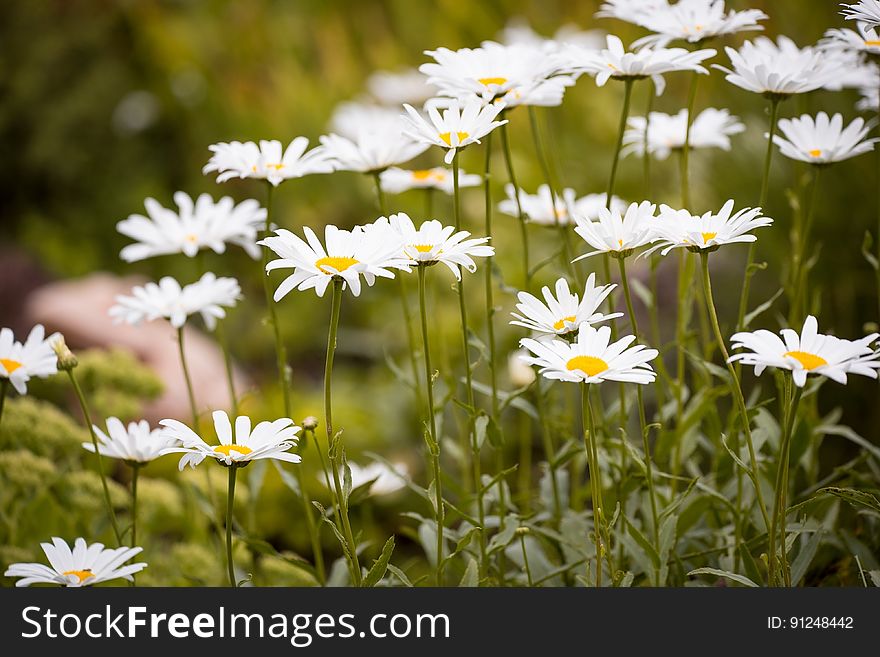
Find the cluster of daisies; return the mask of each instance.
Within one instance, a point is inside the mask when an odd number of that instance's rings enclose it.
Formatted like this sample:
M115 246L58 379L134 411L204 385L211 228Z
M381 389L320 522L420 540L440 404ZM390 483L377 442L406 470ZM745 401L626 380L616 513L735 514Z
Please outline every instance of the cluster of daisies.
M655 94L663 94L668 73L708 75L717 50L702 47L714 38L756 30L767 16L760 10L729 11L722 0L608 0L596 15L632 22L651 33L627 46L618 37L568 29L547 40L526 29L508 29L503 43L486 42L475 48L430 50L418 71L376 74L367 83L371 100L345 103L333 113L328 132L309 150L309 140L216 143L203 170L221 183L237 178L266 183L267 204L176 192L172 209L149 197L145 202L146 215L134 214L118 224L118 231L134 241L120 252L127 263L170 254L194 258L206 250L222 255L230 244L261 260L288 416L286 364L273 306L293 291L332 292L336 322L342 289L356 297L378 281L417 272L422 290L426 269L441 262L463 286L462 272L476 272L478 259L494 257L490 234L475 238L460 226L459 193L488 182L459 168L459 153L500 133L506 145L506 127L516 107L557 107L582 76L592 77L599 88L611 81L625 83L627 104L634 84L649 80ZM92 440L83 447L101 457L121 460L134 471L167 454L181 454L179 468L196 467L209 458L230 469L230 499L236 470L262 458L297 465L300 428L288 417L256 423L238 412L233 376L228 372L233 418L224 410L213 410L214 436L203 433L183 345L185 326L197 317L208 331L219 331L226 314L243 298L238 280L204 271L198 280L186 284L169 277L134 287L129 295L120 295L109 312L114 321L133 325L163 320L176 330L193 414L191 425L169 417L153 428L145 421L126 424L112 417L90 428ZM824 113L776 120L779 102L818 89L862 89L859 110L878 110L880 2L863 0L843 10L856 29L830 29L818 44L800 47L787 37L748 40L738 49L724 48L730 65L715 65L732 85L767 98L774 108L768 139L786 157L822 167L873 150L867 122ZM755 230L774 224L757 206L734 211L734 200L703 214L646 201L628 204L613 194L613 180L605 194L553 189L549 181L531 193L511 181L497 209L529 225L557 227L580 236L588 251L574 260L600 255L618 261L623 275L626 259L685 249L705 257L725 245L756 242ZM651 363L660 353L639 343L635 317L629 317L634 334L612 339L612 324L623 314L603 311L617 285L599 285L591 273L580 294L564 276L535 296L527 289L520 290L512 324L531 332L520 341L523 361L547 379L593 385L605 381L650 385L658 377ZM817 319L808 315L802 330L739 332L732 336L729 363L788 370L795 385L803 388L809 375L821 375L845 384L848 373L877 378L880 362L876 333L853 341L818 333ZM284 181L342 170L374 178L383 216L348 229L327 225L318 233L306 226L298 233L272 224L271 193ZM705 148L731 149L731 138L746 127L725 109L708 108L695 115L686 107L677 113L624 116L618 154L663 159L676 152ZM147 564L125 564L142 550L138 546L110 548L78 538L73 547L58 537L43 545L49 564L14 564L5 572L22 587L38 581L80 587L116 578L131 579ZM9 386L24 395L29 378L51 376L61 369L73 376L76 361L58 334L46 337L43 326L35 326L23 344L7 328L0 331L0 413ZM345 540L354 584L362 578L339 480L340 473L390 492L406 484L406 469L374 463L364 467L332 461L338 503L333 522ZM385 211L385 194L398 195L412 190L438 191L454 197L454 224L430 218L418 224L405 214ZM439 477L436 473L437 583L442 584L444 512ZM438 449L423 293L422 311L431 438ZM433 148L442 150L445 166L409 169L403 166ZM465 301L460 302L467 384L471 386ZM231 519L227 516L227 557L232 585ZM278 269L287 274L272 290L268 276ZM326 413L328 443L332 440L328 391ZM335 343L328 345L328 376ZM528 260L524 288L530 284ZM690 47L669 47L676 40Z

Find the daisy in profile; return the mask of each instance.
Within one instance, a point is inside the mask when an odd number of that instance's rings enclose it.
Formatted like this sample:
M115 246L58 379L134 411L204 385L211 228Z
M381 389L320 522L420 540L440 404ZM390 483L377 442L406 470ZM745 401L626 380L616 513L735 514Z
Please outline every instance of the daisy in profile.
M209 149L213 154L203 169L204 174L216 172L218 184L234 178L250 178L267 180L271 185L276 186L288 179L297 178L312 174L333 172L333 167L324 150L319 147L307 152L309 140L304 137L297 137L284 149L281 142L276 140L261 140L259 144L252 142L223 142L211 145Z
M598 11L593 15L597 18L616 18L637 25L642 25L649 18L650 14L656 10L667 8L669 4L668 0L607 0L600 5Z
M692 43L700 43L715 37L747 31L755 31L764 29L757 22L769 18L762 10L748 9L740 11L727 10L724 0L679 0L673 4L659 4L653 9L640 16L638 24L655 33L634 42L636 47L664 45L676 40L682 40Z
M551 38L546 37L536 32L524 18L513 18L504 28L501 33L501 41L507 45L526 45L540 48L546 52L558 52L563 44L573 44L587 48L600 49L604 44L605 33L600 30L584 30L574 23L567 23L559 27Z
M427 107L427 120L410 105L403 105L408 115L404 117L407 122L404 132L418 141L447 149L445 160L446 164L451 164L458 150L474 143L480 143L480 139L496 128L508 122L495 120L503 108L503 104L490 103L486 105L475 99L464 104L454 103L441 112L435 107Z
M658 356L658 351L641 345L630 346L635 340L635 336L626 336L613 343L610 342L611 330L607 325L597 329L585 323L578 328L577 340L570 342L562 340L541 341L529 338L522 339L519 344L533 355L522 357L526 363L540 367L539 371L546 379L584 383L600 383L604 381L612 381L648 384L654 381L656 374L649 362Z
M562 336L573 335L579 328L581 324L594 324L622 316L622 313L603 314L598 309L616 286L612 284L596 287L595 282L595 273L590 273L582 296L571 292L566 278L559 278L555 285L555 297L548 286L541 288L544 301L525 291L518 292L518 313L511 313L515 319L509 324L523 327L538 333Z
M38 324L33 327L24 343L16 341L12 330L8 328L0 329L0 387L3 395L10 384L19 394L24 395L27 391L27 383L32 377L45 378L57 373L57 358L52 345L61 334L55 333L46 338L44 326Z
M407 170L395 167L390 167L380 173L380 181L383 192L394 194L398 194L415 189L439 190L449 195L453 194L454 190L453 171L442 167L418 170ZM482 184L482 176L475 174L468 174L461 170L459 170L459 188L478 186Z
M148 215L133 214L117 224L117 231L136 242L123 248L120 255L125 262L133 262L160 255L181 253L192 258L202 249L210 249L217 253L224 253L228 242L242 247L253 259L260 255L256 243L259 226L265 222L266 212L256 201L250 199L236 205L230 197L224 197L215 202L209 194L201 194L195 201L185 192L175 192L174 200L178 207L177 211L164 207L154 199L147 198L144 203Z
M389 107L398 108L405 103L416 105L421 105L438 94L438 89L433 85L428 83L427 78L424 74L415 69L407 69L395 72L385 71L378 71L369 76L366 82L368 93L378 103Z
M163 277L158 283L150 282L143 286L134 286L131 296L121 295L116 296L116 304L110 308L109 314L118 324L123 322L134 325L161 318L167 319L174 328L182 328L190 315L200 314L208 330L214 330L218 319L225 317L226 312L224 308L233 308L241 297L240 286L235 278L219 277L210 272L203 275L197 282L184 286L172 277Z
M371 496L380 496L392 494L406 487L409 480L409 468L404 462L396 462L391 465L378 461L374 461L365 466L361 466L351 461L347 461L351 476L352 490L364 486L369 486L369 492ZM340 477L344 477L344 473L340 473Z
M597 86L603 86L609 79L622 80L636 80L652 77L657 95L661 95L665 87L663 74L678 71L692 71L703 74L709 73L700 63L716 54L714 49L705 49L693 51L682 48L657 48L647 47L634 51L626 51L620 38L612 35L607 35L607 48L599 51L572 46L564 50L564 54L567 61L565 70L574 73L586 73L594 76Z
M783 136L775 134L773 141L779 147L782 154L789 158L817 165L824 165L845 160L873 150L878 138L866 138L872 126L859 116L844 128L842 115L836 114L831 117L820 111L815 118L807 114L791 119L780 119L779 129Z
M606 253L619 257L626 257L632 254L634 250L647 245L656 240L654 232L656 205L644 200L642 203L632 203L623 211L619 208L612 207L611 211L604 207L600 208L596 220L578 216L575 232L595 250L576 258L578 260L602 253Z
M404 254L418 265L430 266L443 262L460 281L460 267L472 273L476 271L475 257L491 257L494 253L494 248L487 245L489 238L485 237L468 239L471 234L467 231L456 232L454 226L445 226L437 220L424 221L417 229L408 215L403 212L390 216L390 227L402 243Z
M346 103L337 110L332 120L334 133L320 137L320 141L327 157L337 171L352 171L364 173L380 172L391 166L404 163L418 156L428 148L428 144L416 141L403 133L404 121L397 109L353 103Z
M794 94L805 93L823 87L841 74L843 70L839 59L829 57L819 49L814 47L799 48L789 37L779 36L775 44L770 38L760 37L751 42L747 40L739 50L726 46L725 50L730 60L734 70L718 65L713 66L727 74L727 81L747 91L784 98Z
M840 13L844 16L846 20L853 20L862 22L872 27L876 27L880 26L880 1L876 0L861 0L857 3L851 4L841 3L844 8Z
M187 425L173 419L165 419L159 422L167 439L179 442L181 447L169 447L163 453L183 453L178 467L182 471L187 465L193 468L202 463L205 458L212 458L224 466L244 466L255 460L272 459L298 464L302 457L288 451L297 445L300 429L291 419L283 418L271 422L263 421L252 427L252 420L246 416L240 416L235 419L234 429L226 412L218 410L212 414L217 441L207 442Z
M93 425L98 441L98 450L101 456L118 459L135 464L145 464L154 460L165 453L166 449L177 445L176 440L158 428L152 429L147 421L131 422L126 426L117 417L111 417L106 420L106 434L99 426ZM95 453L95 446L90 442L85 442L81 445L88 451Z
M146 563L123 564L142 551L142 547L121 547L114 549L106 549L102 543L87 544L84 538L76 538L72 551L66 540L54 536L51 543L42 543L41 546L49 562L49 566L39 563L16 563L9 566L4 575L8 577L20 577L15 586L22 587L42 583L73 587L89 586L114 579L122 579L133 581L133 575L147 567Z
M852 341L818 333L817 319L811 315L806 318L800 334L791 329L784 329L780 332L782 337L764 329L753 332L740 332L732 336L732 348L744 350L730 357L731 362L740 361L743 365L754 366L756 377L769 367L791 371L794 384L803 388L809 375L821 375L843 384L847 384L847 373L854 373L877 379L880 355L870 346L879 338L877 333Z
M543 226L570 225L574 221L571 215L595 218L600 209L606 207L606 194L589 194L578 199L574 190L570 188L563 189L561 196L555 202L550 188L547 184L538 186L537 194L528 194L525 190L519 189L519 206L518 206L513 185L507 183L505 190L508 198L501 201L498 205L498 211L514 217L518 217L518 207L521 207L529 222ZM612 196L612 208L625 208L625 204L618 196Z
M855 53L862 57L868 56L873 57L880 55L880 33L877 26L857 22L855 30L847 28L833 28L826 31L824 37L819 43L819 47L828 51L835 52Z
M678 210L662 205L659 216L654 222L656 245L647 251L644 256L660 249L662 255L666 255L674 248L686 248L694 252L711 252L726 244L755 242L758 238L750 232L756 229L772 225L773 219L762 215L762 208L744 208L733 214L734 200L727 201L717 213L707 212L702 215L693 215L687 210Z
M690 149L719 148L728 152L731 147L730 137L745 131L745 126L726 109L707 108L698 114L692 123L688 140ZM647 133L647 145L649 154L656 159L665 160L674 151L682 150L687 134L687 110L683 109L674 116L659 112L650 112ZM629 117L623 139L624 147L621 153L625 156L634 153L643 156L645 147L645 117Z
M266 268L267 273L279 269L294 269L293 273L281 282L273 295L276 303L294 289L302 291L313 289L321 298L333 279L340 279L354 296L359 296L361 289L361 277L370 287L374 284L377 277L394 278L393 269L407 268L411 261L403 254L403 242L389 229L370 230L360 225L348 231L327 224L324 232L325 242L321 242L311 228L303 227L305 240L284 229L276 230L274 234L259 243L269 247L279 258L269 262Z

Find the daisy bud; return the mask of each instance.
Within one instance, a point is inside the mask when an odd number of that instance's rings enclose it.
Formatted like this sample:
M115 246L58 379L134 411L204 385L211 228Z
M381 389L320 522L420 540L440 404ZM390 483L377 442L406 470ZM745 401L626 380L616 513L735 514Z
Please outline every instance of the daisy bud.
M57 357L57 366L59 370L68 371L73 370L78 364L78 360L66 344L64 337L60 333L52 343L52 347Z
M313 432L317 429L319 423L318 418L314 416L307 416L302 422L303 430Z

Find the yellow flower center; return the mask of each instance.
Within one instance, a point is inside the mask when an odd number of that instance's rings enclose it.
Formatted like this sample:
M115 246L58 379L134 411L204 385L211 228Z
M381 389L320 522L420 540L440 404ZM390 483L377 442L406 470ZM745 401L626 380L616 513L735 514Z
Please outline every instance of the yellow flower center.
M431 170L415 170L411 172L414 179L418 181L423 181L431 179L434 175Z
M82 570L71 570L61 573L65 576L73 575L77 577L80 583L81 583L90 578L94 577L94 575L89 568Z
M704 241L704 244L707 244L710 240L715 238L718 234L715 232L703 232L701 234Z
M555 322L553 326L554 330L560 330L564 328L567 322L573 322L576 320L576 316L568 316ZM571 369L571 367L568 368Z
M235 451L243 455L251 454L252 449L248 447L243 445L233 444L227 445L219 445L214 447L214 451L221 453L227 456L231 456L230 452Z
M507 82L507 78L501 77L487 77L485 78L479 78L477 81L486 86L493 85L502 85Z
M809 151L808 152L808 153L811 157L816 158L820 157L822 154L822 150L820 149L814 149Z
M824 365L827 365L827 361L823 358L817 355L801 351L789 351L784 354L784 356L793 358L802 364L805 370L812 370Z
M423 244L415 244L411 246L416 249L420 253L426 253L432 251L435 245Z
M598 375L608 369L608 364L603 360L599 358L591 356L585 356L581 355L570 359L567 363L567 369L570 371L575 370L579 370L592 377Z
M880 47L880 40L865 40L865 45L869 47Z
M317 260L315 264L320 271L326 274L332 275L337 272L342 272L350 267L359 263L359 261L350 257L338 257L328 256ZM334 272L326 268L331 268L336 271Z
M618 244L620 248L622 248L624 243L624 240L622 239L618 239Z
M22 366L22 363L10 359L0 358L0 364L5 368L6 372L10 375Z
M267 164L265 165L267 169L273 169L277 171L279 171L285 167L285 164L281 163L275 163L271 164Z
M449 132L439 133L439 138L449 146L451 146L451 133ZM465 140L469 137L469 133L465 132L457 132L459 144Z
M195 234L191 233L185 236L184 239L186 242L193 243L193 244L197 242L198 238L199 237Z

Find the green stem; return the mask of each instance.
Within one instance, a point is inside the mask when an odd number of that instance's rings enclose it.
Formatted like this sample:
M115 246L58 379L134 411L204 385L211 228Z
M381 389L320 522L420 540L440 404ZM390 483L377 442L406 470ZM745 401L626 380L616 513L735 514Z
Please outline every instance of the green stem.
M229 582L231 587L236 587L236 583L234 571L232 534L233 518L234 496L237 466L233 464L227 467L229 471L228 482L227 506L226 517L226 558L228 570Z
M5 379L0 380L0 422L2 422L3 410L4 410L5 402L9 386L9 379L3 378Z
M652 80L649 77L650 84L646 85L648 90L647 99L647 105L645 113L645 126L643 136L643 146L644 150L642 158L643 162L644 194L644 199L650 199L652 196L651 192L652 188L651 179L651 156L649 150L649 137L650 115L653 110L653 106L655 94L655 87Z
M789 396L790 400L784 423L784 430L780 447L779 461L775 486L775 504L770 535L771 576L775 579L777 575L775 563L776 552L775 543L778 530L780 543L779 555L784 584L791 587L791 579L787 561L786 537L787 495L789 476L791 443L794 427L796 423L798 407L803 393L803 389L792 384L794 390Z
M718 346L731 378L731 391L740 414L749 452L751 469L748 473L755 489L756 499L768 533L771 528L770 520L764 500L759 478L759 467L750 428L750 422L747 409L736 369L729 360L730 357L719 324L712 289L708 263L710 255L705 251L701 251L702 279L710 320Z
M429 449L434 480L435 508L435 515L437 527L437 547L436 580L437 586L443 586L443 578L442 574L444 562L443 552L444 544L443 532L444 524L444 508L442 490L440 459L440 447L437 434L433 390L433 373L431 365L425 287L425 265L418 265L418 273L421 328L425 367L425 384L427 393L428 409L428 423L430 434Z
M528 558L525 542L525 534L520 532L520 541L523 558L525 573L526 571L527 581L528 587L533 587L533 580Z
M526 217L521 206L520 192L515 173L510 148L507 123L500 127L501 138L508 177L513 188L517 210L517 218L519 223L523 261L523 289L529 290L531 281L531 275L529 263L529 244ZM486 185L488 190L489 183L488 178L489 148L487 144L487 163L486 167L487 175ZM491 138L491 132L486 138Z
M132 520L131 535L131 546L134 547L137 545L137 514L138 504L137 506L138 497L137 493L138 489L138 478L141 465L136 463L132 465L131 488L131 516Z
M555 464L555 449L544 403L545 399L544 393L541 387L541 379L535 381L535 404L541 430L541 435L545 457L547 460L551 483L554 507L553 511L554 515L554 519L558 522L561 517L561 505L558 480Z
M607 189L606 202L606 208L610 210L612 201L620 156L626 124L629 112L632 90L634 80L631 78L624 78L625 89L624 100L620 118L617 140Z
M789 318L789 325L795 325L808 311L808 291L809 268L807 264L807 253L810 241L810 235L817 202L817 192L819 185L821 166L812 165L812 180L805 215L805 219L796 240L795 265L796 263L793 294L793 302Z
M196 403L192 381L185 354L184 339L184 325L177 329L177 338L179 356L186 385L193 425L193 430L198 432L199 422L199 416Z
M333 433L332 412L332 373L334 357L337 342L338 324L341 307L343 279L335 276L332 283L332 297L331 316L328 337L324 377L324 399L325 421L327 435L330 465L345 540L347 544L346 556L354 585L360 588L362 579L355 543L349 519L348 504L343 491L339 476L340 461L338 457L338 447Z
M499 403L497 379L497 369L494 318L493 268L494 258L490 256L486 258L485 275L486 317L488 337L490 382L491 386L491 402L492 418L495 423L499 424ZM492 202L490 182L491 142L491 132L486 137L485 149L486 153L484 175L485 214L485 234L491 241L493 236L492 229ZM507 147L505 137L505 149Z
M286 350L282 338L270 279L266 268L272 251L267 245L262 248L262 264L263 268L262 277L264 292L269 313L269 323L272 327L275 345L276 359L279 379L283 400L285 417L290 417L291 413L289 388L290 380L290 374L288 370ZM266 218L262 238L264 239L270 236L274 186L267 182Z
M601 526L603 522L603 507L601 493L601 477L598 462L597 441L590 398L589 383L581 382L581 391L582 413L586 419L584 429L584 444L589 470L593 508L594 539L596 550L596 572L595 583L596 587L600 587L602 582L602 560L605 550L601 533Z
M699 75L696 70L692 75L688 98L686 124L685 140L682 149L680 161L681 173L681 197L682 207L690 210L689 161L691 128Z
M234 370L233 363L227 337L225 331L224 324L222 321L217 323L216 332L221 349L223 355L228 389L229 392L233 417L239 416L239 408L236 390L234 380Z
M103 465L103 458L99 450L97 438L88 407L84 394L72 369L68 369L67 372L79 402L83 417L89 431L96 457L98 466L98 470L102 485L103 494L105 503L111 523L112 529L118 546L122 546L123 544L115 513L111 501Z

